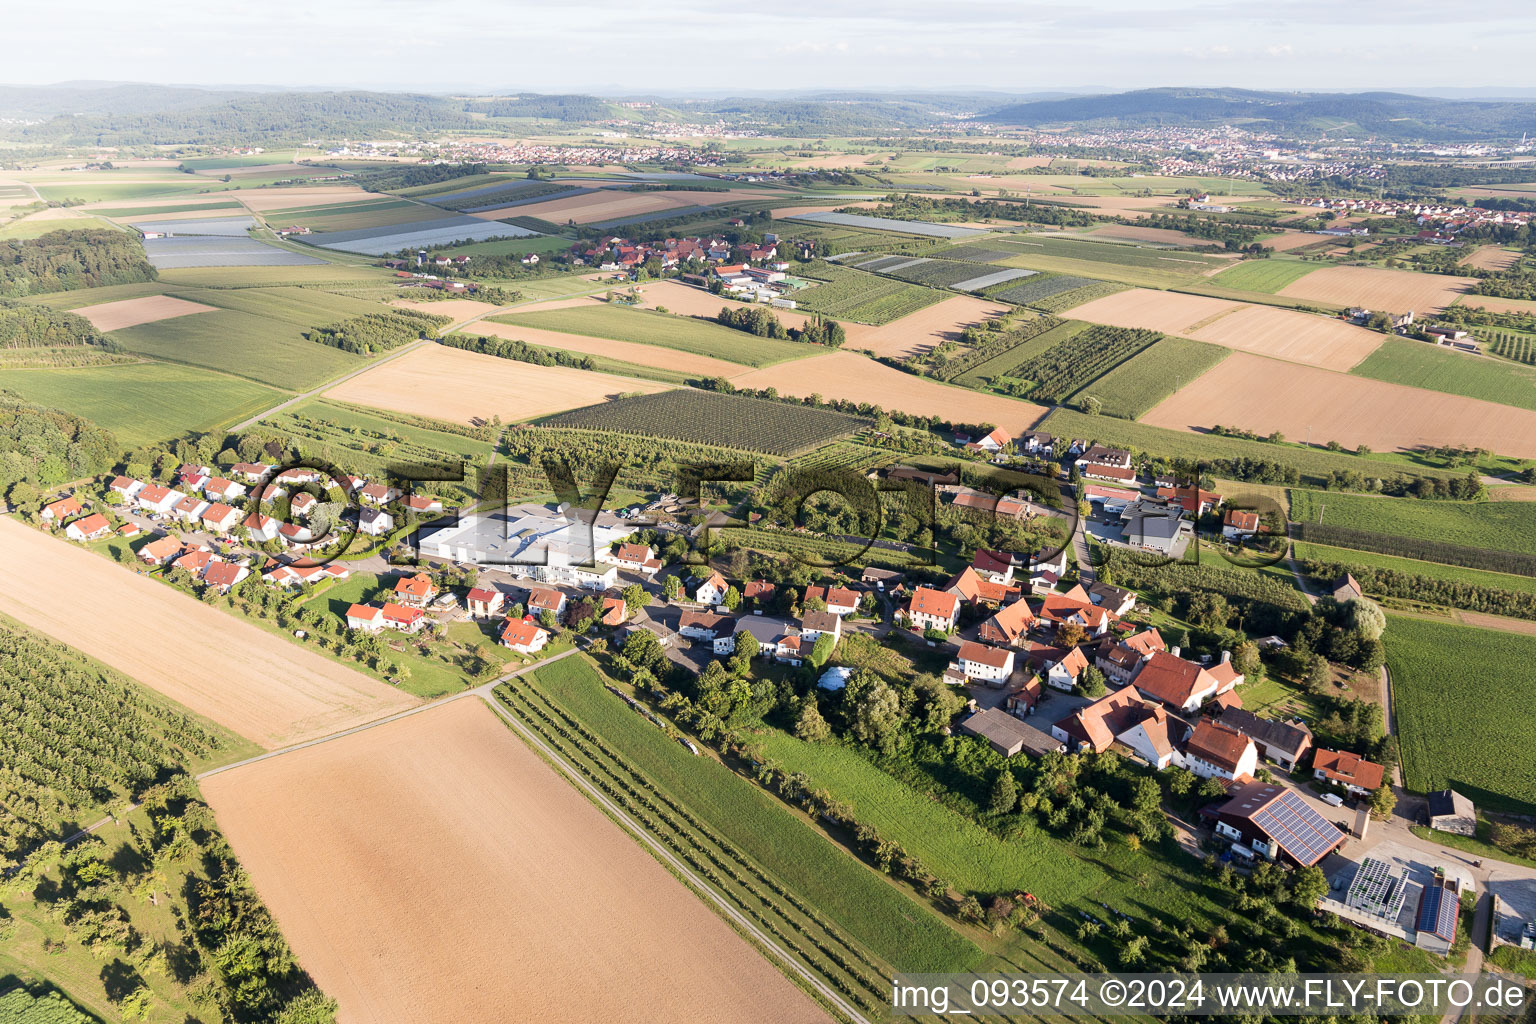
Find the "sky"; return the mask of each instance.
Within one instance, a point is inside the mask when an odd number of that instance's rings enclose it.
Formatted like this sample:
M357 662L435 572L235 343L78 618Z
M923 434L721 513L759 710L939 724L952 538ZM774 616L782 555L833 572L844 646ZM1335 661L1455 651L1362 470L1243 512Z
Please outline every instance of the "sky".
M62 5L9 3L0 32L0 82L36 85L75 79L459 92L720 93L854 88L902 91L993 90L1017 93L1180 86L1217 86L1308 91L1457 86L1522 88L1536 87L1536 23L1527 0L1488 0L1465 6L1437 0L1092 0L817 0L813 2L653 4L631 0L459 0L447 5L413 0L263 0L259 3L220 4L199 0L66 0Z

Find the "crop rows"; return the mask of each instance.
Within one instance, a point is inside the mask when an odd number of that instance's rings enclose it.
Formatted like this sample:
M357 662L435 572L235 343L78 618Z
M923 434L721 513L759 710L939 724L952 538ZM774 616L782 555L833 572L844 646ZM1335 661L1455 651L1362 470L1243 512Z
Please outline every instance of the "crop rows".
M427 200L433 205L445 209L459 211L470 209L489 209L515 201L520 203L539 197L572 191L569 185L551 182L532 183L516 182L503 188L486 191L444 196Z
M814 275L827 282L795 295L797 307L806 311L868 324L884 324L946 297L942 292L831 265L815 268Z
M1497 572L1536 576L1536 556L1400 536L1325 524L1298 522L1292 528L1296 539L1330 546L1355 549L1398 557Z
M1098 283L1091 279L1064 275L1053 275L1041 274L1022 283L991 291L990 297L1022 305L1038 306L1041 300L1088 285Z
M983 365L989 365L999 359L1007 360L1019 347L1065 323L1051 316L1041 316L1021 322L1000 336L977 345L969 352L947 363L935 375L944 381L955 381L959 378L977 376ZM959 380L965 386L975 386Z
M1045 235L1029 235L1027 241L1002 240L999 244L1014 249L1023 256L1035 255L1162 270L1179 273L1193 273L1224 263L1213 258L1175 250L1148 248L1126 244L1102 242Z
M1094 325L1014 369L1012 375L1034 381L1031 397L1042 401L1059 402L1129 358L1149 347L1162 336L1157 332L1141 329Z
M937 287L951 287L961 282L985 275L988 271L975 265L956 261L936 260L928 260L923 263L899 269L892 272L892 276L915 283Z
M1522 363L1536 365L1536 340L1528 336L1501 332L1495 333L1489 332L1492 342L1492 349L1495 354Z
M1087 387L1100 402L1102 414L1132 419L1139 417L1183 385L1192 381L1229 354L1230 349L1177 337L1165 337L1121 364Z
M813 449L867 427L870 420L833 411L759 399L688 389L678 389L606 402L562 413L544 422L545 426L641 434L662 438L788 456Z
M1536 503L1501 501L1455 501L1383 500L1375 497L1295 488L1291 492L1292 519L1297 522L1316 523L1355 530L1390 534L1403 539L1536 555Z
M1028 304L1033 308L1050 313L1060 313L1093 300L1125 290L1127 286L1116 282L1093 281L1068 291L1060 292Z
M981 245L967 245L963 244L943 250L936 254L946 259L985 263L993 263L1015 257L1016 253L1012 251L999 249Z
M794 465L798 468L854 468L865 471L887 465L897 460L896 453L852 442L840 441L795 458Z

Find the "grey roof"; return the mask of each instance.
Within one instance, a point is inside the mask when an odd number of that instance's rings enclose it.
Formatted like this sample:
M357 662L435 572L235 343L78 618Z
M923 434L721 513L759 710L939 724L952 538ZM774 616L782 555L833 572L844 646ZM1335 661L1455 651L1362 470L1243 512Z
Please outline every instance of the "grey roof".
M1262 718L1242 708L1229 708L1223 712L1220 718L1221 722L1238 730L1265 747L1282 750L1293 755L1299 754L1306 743L1312 741L1313 735L1308 726L1298 719L1286 722Z
M824 611L808 611L802 617L802 628L809 631L832 633L839 629L838 624L839 620L837 616L830 612Z
M966 732L1008 749L1018 746L1024 751L1037 755L1061 749L1063 742L1046 733L997 708L990 708L975 713L961 723L960 728Z
M1476 817L1475 805L1470 799L1450 789L1428 793L1428 812L1431 817L1447 816L1464 817Z

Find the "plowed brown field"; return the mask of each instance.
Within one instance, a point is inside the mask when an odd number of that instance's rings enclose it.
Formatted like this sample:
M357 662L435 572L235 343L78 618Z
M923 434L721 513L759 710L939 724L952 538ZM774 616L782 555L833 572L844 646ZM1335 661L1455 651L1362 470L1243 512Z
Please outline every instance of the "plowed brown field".
M0 588L0 611L79 649L213 721L269 749L334 733L415 705L415 698L65 541L45 535L8 517L0 517L0 561L13 585Z
M214 311L216 307L163 295L103 303L77 308L73 311L89 320L99 331L111 331L129 327L203 312Z
M324 992L338 1000L340 1024L458 1024L508 1021L615 1024L684 1020L716 1024L822 1024L830 1018L640 847L533 753L478 698L460 699L359 733L210 776L201 785L222 829L306 970Z
M1281 289L1278 294L1289 297L1308 299L1344 306L1357 306L1396 313L1440 310L1452 303L1473 283L1474 279L1372 267L1325 267L1304 276Z
M1160 427L1194 431L1218 425L1241 427L1264 435L1278 430L1290 440L1319 444L1336 440L1350 449L1364 443L1377 450L1409 449L1424 445L1464 445L1522 458L1536 457L1536 412L1289 363L1237 352L1148 412L1141 422Z

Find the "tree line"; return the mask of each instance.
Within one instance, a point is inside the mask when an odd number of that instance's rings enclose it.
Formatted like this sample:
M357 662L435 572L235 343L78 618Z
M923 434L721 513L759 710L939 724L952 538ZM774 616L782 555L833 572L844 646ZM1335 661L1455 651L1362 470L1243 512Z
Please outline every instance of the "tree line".
M722 308L716 319L718 323L756 336L812 344L817 344L832 348L839 348L847 338L841 323L818 316L811 318L801 328L789 328L770 310L761 306L747 306L736 308L727 306Z
M0 349L94 346L108 352L117 352L122 350L117 343L103 334L83 316L73 312L24 303L12 299L0 298Z
M452 322L452 317L404 309L398 309L387 312L367 313L305 332L305 337L314 342L364 356L376 355L416 341L424 337L435 337L438 330Z
M156 280L156 270L148 261L137 235L110 229L55 230L33 239L13 239L0 241L0 297L11 297Z

